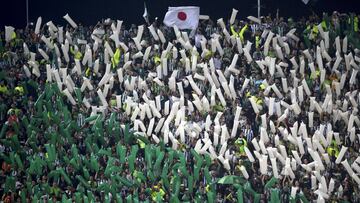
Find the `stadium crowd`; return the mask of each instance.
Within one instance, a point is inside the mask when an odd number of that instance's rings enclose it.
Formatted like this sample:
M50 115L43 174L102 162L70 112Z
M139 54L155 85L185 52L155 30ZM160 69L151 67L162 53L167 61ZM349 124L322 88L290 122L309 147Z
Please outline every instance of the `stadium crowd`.
M360 171L358 106L360 102L359 89L360 40L358 24L359 15L335 13L328 15L312 15L298 20L267 16L261 19L261 25L251 20L222 21L200 20L197 31L179 31L156 21L151 24L126 27L122 22L108 19L99 22L94 26L68 25L61 27L50 22L41 25L41 18L35 25L0 33L0 130L1 193L3 202L162 202L360 202L359 179Z

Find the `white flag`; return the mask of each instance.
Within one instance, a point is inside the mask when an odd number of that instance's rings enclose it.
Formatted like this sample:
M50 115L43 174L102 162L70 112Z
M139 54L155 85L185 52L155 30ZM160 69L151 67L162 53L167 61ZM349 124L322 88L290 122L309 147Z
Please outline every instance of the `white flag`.
M168 11L165 16L164 20L164 24L170 27L172 27L176 25L179 29L196 29L198 25L199 19L200 8L198 7L169 7Z
M5 26L5 38L6 42L8 42L12 40L14 33L15 28L11 26Z
M149 17L146 5L145 1L144 3L144 12L143 17L148 24L149 22Z

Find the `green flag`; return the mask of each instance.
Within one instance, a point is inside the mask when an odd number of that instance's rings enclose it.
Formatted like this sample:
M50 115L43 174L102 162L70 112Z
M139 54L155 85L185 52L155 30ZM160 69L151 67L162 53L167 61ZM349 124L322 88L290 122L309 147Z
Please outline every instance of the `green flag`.
M237 202L239 203L243 203L243 190L242 186L240 186L237 191L236 193L237 195Z
M278 179L274 177L273 177L266 183L265 188L268 189L269 189L275 185L278 181Z
M7 176L5 181L5 185L4 192L7 193L10 191L15 192L15 182L16 182L15 178L11 176Z

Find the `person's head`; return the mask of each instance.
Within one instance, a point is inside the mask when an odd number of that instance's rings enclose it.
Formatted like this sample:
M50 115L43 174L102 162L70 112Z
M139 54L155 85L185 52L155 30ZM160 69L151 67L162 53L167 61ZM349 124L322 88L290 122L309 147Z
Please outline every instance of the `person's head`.
M46 175L43 175L42 178L42 183L46 183L47 182L47 178Z

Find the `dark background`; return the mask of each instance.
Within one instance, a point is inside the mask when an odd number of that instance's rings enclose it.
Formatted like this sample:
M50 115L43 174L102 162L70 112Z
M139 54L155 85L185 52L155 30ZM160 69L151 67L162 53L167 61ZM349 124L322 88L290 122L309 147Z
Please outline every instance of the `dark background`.
M124 20L124 25L135 24L141 24L145 22L142 16L144 9L144 0L29 0L29 21L36 23L37 16L42 16L44 24L51 20L56 24L63 24L67 23L62 18L67 12L73 18L75 22L87 25L95 25L99 19L108 18ZM257 0L157 0L146 0L146 2L151 21L157 16L161 21L165 14L168 6L200 6L200 13L203 15L209 15L214 21L222 16L225 20L230 18L232 8L239 9L237 18L244 18L250 15L257 16ZM360 0L310 0L310 4L306 5L300 0L261 0L263 6L262 11L262 15L271 13L274 16L278 7L280 16L299 18L303 16L307 16L313 12L320 14L324 11L331 12L336 10L342 12L353 12L360 13ZM26 26L26 0L1 0L0 19L0 29L3 30L3 25L11 25L18 28Z

